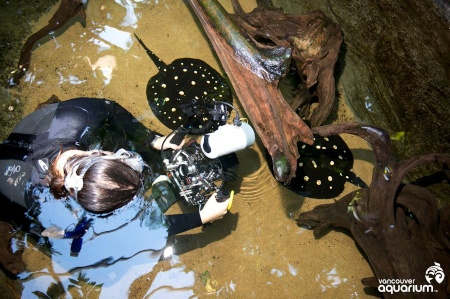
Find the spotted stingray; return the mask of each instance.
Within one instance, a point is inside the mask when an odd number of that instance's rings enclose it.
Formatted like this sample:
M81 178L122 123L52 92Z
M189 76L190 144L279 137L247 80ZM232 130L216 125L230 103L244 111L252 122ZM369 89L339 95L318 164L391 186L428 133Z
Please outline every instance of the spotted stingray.
M204 103L209 104L218 101L232 103L232 95L230 87L224 78L214 69L202 60L190 58L182 58L174 60L171 64L167 65L160 59L135 35L137 39L157 67L159 72L148 81L146 93L149 104L156 117L167 127L174 130L185 124L191 112L186 113L186 111L183 107L190 104L194 101L198 104ZM193 128L198 128L204 125L207 120L208 111L200 105L197 106L201 107L189 121L189 125Z
M368 187L365 182L352 171L353 165L353 156L347 145L341 137L337 135L327 137L323 137L314 133L314 145L309 145L301 142L297 143L300 157L297 161L298 165L296 175L286 187L299 194L306 197L322 199L335 197L342 193L346 181L363 188ZM267 155L267 163L271 164L272 159Z

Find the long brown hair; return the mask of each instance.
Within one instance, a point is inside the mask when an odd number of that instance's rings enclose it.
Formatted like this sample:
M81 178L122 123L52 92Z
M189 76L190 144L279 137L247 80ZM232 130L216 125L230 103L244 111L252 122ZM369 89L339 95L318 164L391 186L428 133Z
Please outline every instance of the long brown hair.
M96 213L106 213L121 207L131 201L138 191L141 184L140 173L132 168L120 159L97 159L108 154L108 152L92 151L94 152L86 152L86 154L76 155L68 159L64 166L64 178L59 174L54 167L56 163L53 163L51 170L50 190L56 198L61 198L70 194L88 211ZM83 187L77 191L73 190L68 190L64 187L66 175L74 170L78 176L84 173L82 177L83 183ZM77 169L73 170L76 165Z

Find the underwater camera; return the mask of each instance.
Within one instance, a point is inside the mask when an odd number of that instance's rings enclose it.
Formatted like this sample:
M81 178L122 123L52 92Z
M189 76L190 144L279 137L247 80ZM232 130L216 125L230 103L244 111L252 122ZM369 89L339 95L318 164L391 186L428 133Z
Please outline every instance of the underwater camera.
M189 205L204 205L211 194L218 191L222 188L225 178L222 165L219 159L208 159L203 153L198 143L193 139L188 145L179 150L173 151L169 158L164 159L164 167L170 179L179 193L180 197Z
M253 130L248 123L242 122L237 111L232 124L227 124L226 121L230 115L224 105L236 110L233 106L227 103L219 102L213 105L208 105L209 117L209 122L219 123L218 129L212 132L208 132L208 129L200 130L190 130L187 125L175 131L175 135L171 138L171 143L180 144L187 133L198 135L202 135L200 143L192 139L186 146L181 149L172 151L169 154L162 152L165 171L179 193L180 197L189 205L204 205L212 193L221 191L225 180L225 171L221 159L227 155L252 145L255 140L255 135ZM195 114L195 104L187 108L190 114ZM212 128L207 123L204 128Z

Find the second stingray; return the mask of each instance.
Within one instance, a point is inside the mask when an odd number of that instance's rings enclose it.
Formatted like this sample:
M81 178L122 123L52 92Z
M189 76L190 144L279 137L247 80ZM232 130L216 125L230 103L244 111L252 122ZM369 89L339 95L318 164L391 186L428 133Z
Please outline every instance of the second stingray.
M160 59L135 35L137 39L157 67L159 72L148 81L146 92L148 101L151 108L156 117L167 127L174 130L183 125L189 117L183 109L183 105L189 105L194 101L198 103L211 104L217 101L223 102L232 103L232 92L226 80L214 69L202 60L190 58L183 58L177 59L168 65ZM190 126L198 128L204 125L207 121L208 111L199 111L195 116L190 118Z

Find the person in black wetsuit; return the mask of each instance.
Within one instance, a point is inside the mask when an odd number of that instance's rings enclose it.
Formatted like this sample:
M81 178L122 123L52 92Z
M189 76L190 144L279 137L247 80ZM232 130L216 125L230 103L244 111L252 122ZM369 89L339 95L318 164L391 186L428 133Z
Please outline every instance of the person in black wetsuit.
M217 202L214 194L200 212L175 215L162 215L177 199L169 182L164 179L159 153L155 148L179 148L168 141L162 142L166 138L149 130L117 103L105 99L78 98L59 103L51 104L32 113L19 122L7 139L0 146L0 192L3 213L7 212L10 205L17 204L28 210L27 215L33 219L32 226L39 233L45 228L42 236L79 239L84 235L58 229L78 222L83 230L103 221L112 215L127 208L134 211L123 222L127 224L136 219L141 220L141 226L154 227L156 222L162 224L171 236L223 217L227 211L228 201ZM153 182L152 193L150 197L142 195ZM68 223L59 223L55 220L56 214ZM154 201L160 209L157 213ZM149 222L146 216L155 220ZM124 224L117 222L116 227ZM49 188L53 196L49 197ZM150 210L143 208L152 206ZM104 231L114 230L109 228Z

